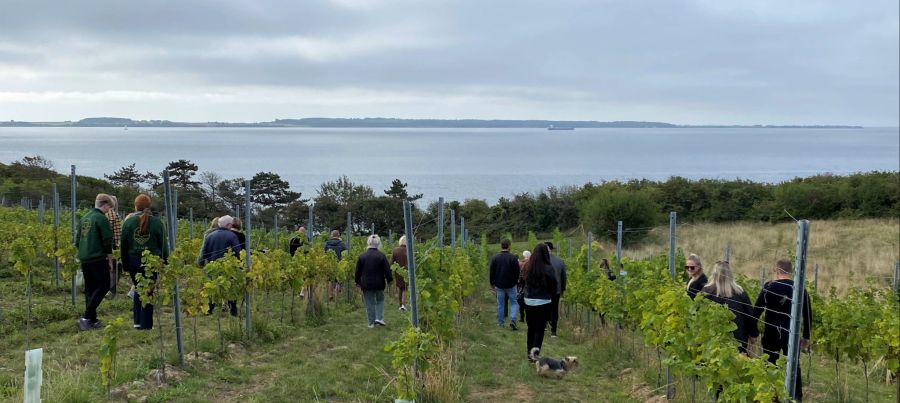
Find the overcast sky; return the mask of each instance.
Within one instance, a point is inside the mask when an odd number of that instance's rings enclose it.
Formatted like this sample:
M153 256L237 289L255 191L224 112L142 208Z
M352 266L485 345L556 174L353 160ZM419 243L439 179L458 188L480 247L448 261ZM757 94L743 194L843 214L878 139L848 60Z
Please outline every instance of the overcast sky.
M900 126L900 30L898 0L832 1L786 0L584 1L502 1L488 0L421 1L303 0L253 1L74 1L0 0L0 120L75 120L93 115L186 121L254 121L315 116L352 117L617 120L648 120L687 124L856 124L874 126Z

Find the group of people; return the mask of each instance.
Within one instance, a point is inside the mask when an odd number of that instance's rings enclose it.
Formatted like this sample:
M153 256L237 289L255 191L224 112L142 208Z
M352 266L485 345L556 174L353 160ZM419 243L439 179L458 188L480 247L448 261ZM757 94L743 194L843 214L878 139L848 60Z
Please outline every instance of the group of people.
M764 325L761 341L762 350L766 355L770 363L776 363L781 354L787 354L791 319L791 313L794 289L793 266L788 259L777 260L771 270L775 280L764 283L753 305L744 289L736 282L733 270L728 261L719 261L715 263L710 278L705 275L701 259L695 253L687 256L685 268L689 276L687 287L688 294L692 299L699 295L726 306L735 314L734 322L737 328L733 332L735 339L739 341L739 352L749 354L748 346L754 344L759 336L758 320L762 320ZM802 288L801 319L802 334L800 340L800 349L806 349L809 345L812 317L812 310L808 293ZM795 387L796 400L802 400L802 387L800 369L798 365Z
M98 193L92 209L80 219L76 234L76 247L84 279L85 311L77 323L81 331L103 328L97 317L97 309L109 291L114 289L120 262L131 278L134 328L145 330L153 328L153 305L144 302L135 287L145 278L155 280L157 273L148 273L141 260L144 250L166 261L169 252L164 225L151 211L151 198L143 193L134 199L134 210L121 221L118 215L116 197ZM505 238L501 243L501 251L491 258L489 269L489 282L497 303L497 325L503 329L507 317L510 330L519 330L519 317L527 323L526 351L529 361L539 360L545 332L549 324L550 337L558 336L559 302L566 289L566 264L555 253L553 242L538 243L531 252L525 251L521 260L510 251L511 241ZM708 278L698 255L692 254L686 258L685 269L689 278L685 290L691 298L702 297L726 306L734 313L736 328L733 333L741 353L750 354L748 348L760 335L757 323L761 318L764 324L761 345L770 362L775 363L781 354L787 354L793 293L793 267L789 260L779 259L771 269L775 279L764 284L754 304L735 279L734 272L728 261L716 262ZM367 250L357 258L354 282L362 290L369 328L386 325L384 318L384 289L397 278L399 310L405 311L406 284L403 277L392 272L391 266L395 263L404 270L408 267L406 236L401 237L389 258L380 251L381 239L373 234L367 238ZM226 215L214 219L205 234L197 264L203 265L221 258L229 251L237 257L246 247L246 239L239 219ZM803 289L801 350L809 345L812 312L808 295ZM336 229L323 247L341 259L347 248ZM288 244L291 255L307 246L306 228L301 227ZM603 266L610 281L616 278L605 259ZM795 388L798 398L802 398L799 368ZM340 290L336 280L329 288L332 299ZM237 316L237 301L229 301L229 312Z
M83 331L100 329L104 326L97 316L97 310L107 293L115 289L120 263L129 274L135 286L146 273L141 262L142 255L145 250L166 260L169 252L164 228L159 218L153 216L150 208L152 199L146 194L139 194L134 201L134 211L121 220L117 212L117 198L106 194L98 194L95 199L94 208L82 216L76 229L76 239L77 257L80 263L84 280L85 312L77 322L78 328ZM153 325L153 304L144 305L134 287L132 287L134 324L135 328L145 330L151 329ZM151 278L155 278L155 274L151 274Z
M399 311L406 311L405 298L407 286L402 275L393 271L392 266L396 265L403 269L408 269L407 237L403 236L399 239L397 245L392 251L390 258L380 251L381 240L378 235L373 234L367 238L367 250L358 256L354 277L355 283L362 291L366 309L368 328L373 328L377 326L387 326L384 317L384 292L388 283L395 282L398 290Z
M501 242L501 251L492 257L489 268L489 280L492 291L496 296L497 304L497 323L500 328L505 327L505 319L509 317L509 328L514 331L518 330L517 314L524 317L527 325L527 358L535 362L539 357L546 329L549 323L551 338L557 337L559 314L559 302L566 289L567 275L565 262L554 254L555 248L552 242L540 243L530 252L523 253L523 260L519 260L510 250L511 241L504 238Z
M149 272L142 262L142 255L146 251L166 261L169 253L166 231L162 222L151 210L152 199L146 194L139 194L134 201L134 210L121 220L118 214L116 196L98 194L95 199L94 208L82 216L76 229L76 247L84 281L85 311L77 323L79 330L95 330L104 327L97 317L97 310L109 291L115 292L118 276L118 268L123 267L133 281L129 294L133 301L133 328L141 330L153 329L153 304L144 300L137 288L139 282L147 280L155 281L159 273ZM230 250L235 257L246 248L246 237L242 230L242 222L237 218L226 215L212 219L210 228L205 232L200 254L196 261L200 266L221 258ZM229 300L229 310L232 315L237 315L237 303ZM210 304L210 312L215 305Z
M149 271L142 263L142 255L146 250L166 261L169 254L166 231L160 219L152 214L150 196L141 193L134 199L134 211L121 220L117 212L117 199L108 194L97 194L93 208L81 217L76 232L77 255L84 279L85 311L77 323L79 329L84 331L100 329L104 326L97 316L97 310L106 296L115 286L119 261L130 276L133 284L129 295L133 300L133 321L135 329L148 330L153 328L153 304L144 302L136 285L145 279L155 280L158 274ZM395 263L404 268L408 267L406 252L406 237L401 237L389 260L380 250L381 240L377 235L371 235L367 240L368 249L358 257L355 274L355 283L363 292L369 327L386 326L384 319L384 292L386 285L395 279L390 266ZM196 263L201 266L224 257L229 252L237 258L246 247L246 237L239 219L229 215L213 218L209 229L204 233L202 246ZM341 239L339 231L334 230L324 247L325 251L334 253L339 261L347 247ZM292 256L299 250L305 250L307 243L306 228L299 227L296 236L289 241L289 250ZM405 300L406 285L401 276L396 276L400 311L406 311ZM340 291L339 284L335 279L329 287L332 298ZM230 315L237 315L237 301L228 301ZM216 306L211 303L209 313Z
M556 337L559 317L559 301L566 288L566 266L562 259L555 255L552 242L540 243L530 252L526 250L521 261L510 250L510 240L504 238L501 242L501 251L492 257L489 268L489 281L497 303L497 325L502 328L507 317L510 330L518 330L517 316L523 316L527 324L526 350L528 359L533 362L539 359L545 331L549 324L551 337ZM736 328L733 335L739 342L739 352L751 355L748 346L755 343L759 336L758 321L764 322L761 344L769 362L776 363L781 354L787 354L789 340L791 305L793 294L793 268L790 260L782 259L777 261L771 270L775 279L764 284L754 304L741 286L737 284L732 268L727 260L716 262L709 278L705 273L700 258L693 253L686 258L685 269L689 278L686 288L687 294L692 298L700 296L727 307L734 313ZM799 348L804 349L809 345L812 312L808 294L802 290L802 335ZM610 268L607 260L603 259L601 266L609 280L615 280L616 276ZM802 399L801 378L799 368L795 387L797 400Z

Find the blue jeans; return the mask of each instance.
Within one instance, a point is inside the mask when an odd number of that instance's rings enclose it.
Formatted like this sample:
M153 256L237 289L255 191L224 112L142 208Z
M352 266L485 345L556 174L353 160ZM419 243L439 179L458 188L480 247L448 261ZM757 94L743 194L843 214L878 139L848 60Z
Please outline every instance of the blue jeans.
M375 320L384 321L384 290L378 290L376 291L363 291L363 295L366 307L368 324L374 324Z
M508 297L510 305L509 313L510 321L517 321L517 314L519 310L517 299L517 289L514 285L513 287L504 289L500 288L496 288L497 308L497 321L498 325L502 326L507 315L506 308L506 301Z

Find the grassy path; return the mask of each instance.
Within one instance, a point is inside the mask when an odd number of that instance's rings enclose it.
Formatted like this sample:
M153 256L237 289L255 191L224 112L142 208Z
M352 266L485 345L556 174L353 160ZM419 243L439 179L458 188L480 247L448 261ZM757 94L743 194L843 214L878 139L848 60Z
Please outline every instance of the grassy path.
M159 363L159 333L124 330L119 339L119 357L111 401L193 402L279 402L283 401L390 402L394 394L389 354L383 351L384 345L397 338L407 323L407 316L398 311L395 298L388 297L386 313L387 328L367 329L361 304L352 309L343 304L330 307L328 323L315 327L304 324L303 301L297 300L296 324L280 323L280 296L268 299L261 295L255 301L267 308L253 314L260 324L256 342L241 344L237 321L227 317L223 322L229 353L219 357L215 320L211 317L198 317L198 345L193 344L193 320L185 320L185 343L188 352L203 351L200 360L188 355L188 364L170 385L157 389L148 375ZM524 356L525 325L518 332L496 328L492 295L485 291L460 314L459 333L451 349L452 369L440 374L447 382L457 384L457 400L469 402L553 402L557 401L610 402L658 400L656 352L626 331L617 346L613 330L599 329L595 340L586 336L573 310L571 320L561 319L559 338L545 339L544 356L578 355L581 366L561 381L538 378ZM68 290L49 286L45 279L37 283L31 346L44 348L44 400L55 402L95 402L108 400L105 388L100 386L97 353L102 335L97 332L77 332L74 321L80 311L70 307ZM0 330L0 401L21 401L24 348L22 282L0 275L0 301L5 319ZM833 362L818 354L813 359L812 383L803 391L813 401L837 401L837 387L854 402L862 398L864 385L860 364L843 363L840 381L835 382ZM884 385L882 370L872 372L870 401L892 401L896 393L895 385ZM165 308L157 324L162 327L167 361L174 364L174 339L171 308ZM103 303L99 312L105 321L119 315L129 319L130 302L121 296ZM678 377L676 402L690 402L689 380ZM804 377L809 376L807 357L803 357ZM699 389L696 396L702 400L706 393Z
M316 327L301 326L291 330L291 334L272 345L264 345L244 351L240 349L228 360L196 370L177 386L162 390L151 396L151 401L193 402L198 401L221 402L324 401L392 401L393 387L387 386L391 380L390 356L382 350L385 344L398 337L407 320L397 309L396 302L388 298L385 328L367 329L362 307L347 311L333 311L327 324ZM496 327L493 306L484 297L481 302L465 308L461 316L459 337L454 345L455 357L453 370L465 402L518 401L525 402L588 401L628 401L626 389L616 377L624 367L625 362L613 360L590 342L580 342L566 335L565 326L561 326L561 337L546 340L544 350L549 356L578 355L583 365L562 381L538 378L532 365L527 362L524 352L525 337L524 326L517 332Z

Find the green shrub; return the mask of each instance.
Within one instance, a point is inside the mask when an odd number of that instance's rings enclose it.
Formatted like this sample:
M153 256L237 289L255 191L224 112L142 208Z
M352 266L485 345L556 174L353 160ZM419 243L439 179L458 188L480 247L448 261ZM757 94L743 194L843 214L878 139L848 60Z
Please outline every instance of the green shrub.
M662 220L661 208L651 197L650 193L622 188L603 187L579 206L581 219L589 230L593 231L596 237L610 238L615 239L617 225L617 221L623 221L623 227L634 229L623 233L623 242L633 242L642 240L647 234L649 228L660 224Z

